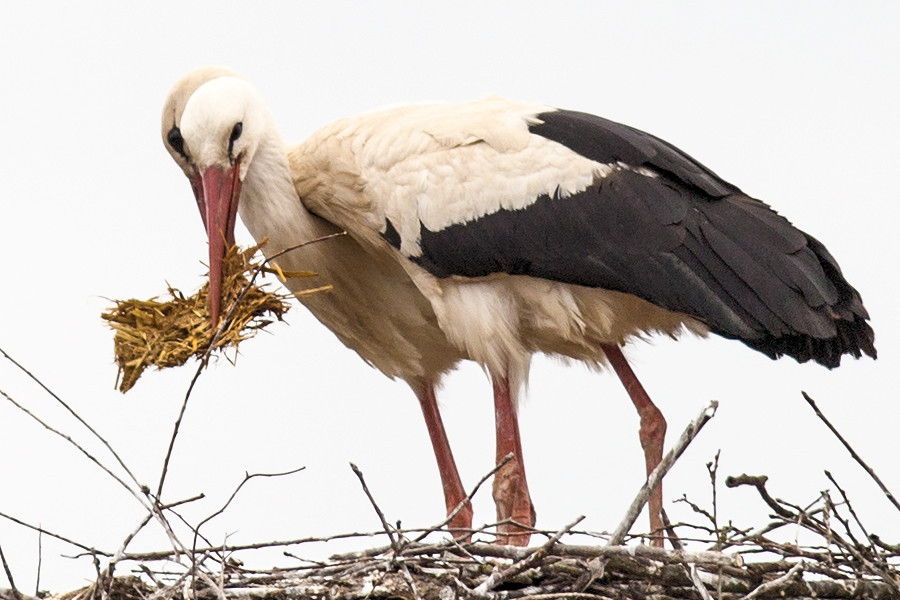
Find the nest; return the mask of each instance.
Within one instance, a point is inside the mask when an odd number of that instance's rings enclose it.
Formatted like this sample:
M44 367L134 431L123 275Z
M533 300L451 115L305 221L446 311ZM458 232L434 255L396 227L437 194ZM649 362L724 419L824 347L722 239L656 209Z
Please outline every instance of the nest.
M118 366L117 387L123 393L130 390L148 367L160 369L183 365L191 357L204 359L213 352L237 348L240 343L277 320L281 320L290 307L287 295L273 292L253 283L260 272L275 272L282 278L314 276L312 272L284 272L277 268L264 267L264 262L254 262L253 257L262 244L243 250L234 246L228 249L223 266L222 305L222 319L217 329L212 328L209 307L209 281L190 297L168 284L168 298L163 300L157 297L147 300L116 300L113 307L101 315L115 332L114 343L115 360Z

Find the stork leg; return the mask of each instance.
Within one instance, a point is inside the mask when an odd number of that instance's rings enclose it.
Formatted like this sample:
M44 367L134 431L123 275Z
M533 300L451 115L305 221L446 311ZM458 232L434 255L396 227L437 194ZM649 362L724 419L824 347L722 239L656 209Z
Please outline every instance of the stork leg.
M444 427L437 403L434 387L430 382L413 387L423 412L440 473L445 500L446 511L449 517L461 503L463 507L452 517L449 523L450 530L454 537L468 537L472 529L473 510L462 484Z
M498 542L505 545L524 546L528 544L530 533L525 527L518 526L510 521L530 527L534 525L536 516L527 485L515 404L507 377L495 377L493 383L496 429L496 460L498 465L509 453L514 457L494 475L493 496L496 505L498 525Z
M626 360L620 348L616 345L603 344L602 348L606 356L628 393L640 416L639 436L645 457L647 475L649 476L662 460L664 440L667 424L661 412L653 403ZM652 534L651 542L653 546L663 547L662 494L662 482L650 494L649 503L650 526Z

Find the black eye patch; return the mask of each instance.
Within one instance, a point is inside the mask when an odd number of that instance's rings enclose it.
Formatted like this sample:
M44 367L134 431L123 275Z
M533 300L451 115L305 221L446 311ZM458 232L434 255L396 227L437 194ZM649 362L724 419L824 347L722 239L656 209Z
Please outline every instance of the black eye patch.
M230 157L233 153L233 147L236 140L241 136L242 132L242 122L239 122L234 125L229 138L229 146L228 151Z
M184 149L184 140L181 134L180 129L174 125L167 135L167 140L170 146L183 157L188 158Z

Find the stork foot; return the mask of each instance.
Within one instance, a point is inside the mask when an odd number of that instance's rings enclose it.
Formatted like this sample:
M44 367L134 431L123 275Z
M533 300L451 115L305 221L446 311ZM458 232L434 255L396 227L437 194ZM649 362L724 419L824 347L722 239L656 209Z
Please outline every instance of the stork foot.
M521 546L527 546L531 535L530 529L536 523L536 514L528 490L523 468L517 459L513 458L502 467L494 476L493 493L497 514L497 542L504 545Z

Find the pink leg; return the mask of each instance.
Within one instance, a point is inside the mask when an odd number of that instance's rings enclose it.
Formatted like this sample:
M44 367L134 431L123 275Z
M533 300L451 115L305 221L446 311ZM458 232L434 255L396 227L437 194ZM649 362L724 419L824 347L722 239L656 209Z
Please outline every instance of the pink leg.
M630 367L618 346L604 344L602 347L609 361L628 393L640 416L639 437L645 454L646 470L648 476L662 460L664 439L667 426L664 416L654 404ZM662 495L662 483L652 492L649 501L650 524L652 535L651 544L659 547L663 546Z
M428 431L437 461L443 488L446 509L448 516L453 512L460 503L466 500L467 496L462 484L442 421L436 399L434 387L431 383L426 383L414 388L424 415ZM454 537L468 536L472 528L473 509L468 501L449 523L450 529Z
M498 522L508 520L528 526L533 526L535 522L535 512L529 495L525 473L516 411L507 378L494 378L493 388L494 392L496 431L496 459L498 464L510 453L514 458L505 464L494 476L493 495L496 506ZM507 523L498 526L498 542L507 545L524 546L528 544L531 534L525 528Z

